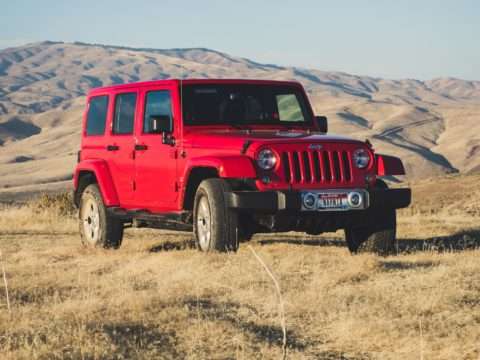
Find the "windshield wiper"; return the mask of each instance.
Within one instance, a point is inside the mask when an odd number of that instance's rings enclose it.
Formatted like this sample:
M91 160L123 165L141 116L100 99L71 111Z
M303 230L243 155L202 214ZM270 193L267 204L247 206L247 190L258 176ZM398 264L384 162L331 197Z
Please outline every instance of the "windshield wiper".
M283 130L287 131L294 130L295 128L295 126L283 124L279 124L283 127Z

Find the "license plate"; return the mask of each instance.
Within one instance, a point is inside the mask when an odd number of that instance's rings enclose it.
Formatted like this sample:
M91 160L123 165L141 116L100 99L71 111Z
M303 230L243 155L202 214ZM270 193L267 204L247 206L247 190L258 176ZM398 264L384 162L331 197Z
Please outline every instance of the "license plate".
M362 189L343 190L319 191L312 190L310 191L306 190L301 192L302 211L338 211L361 210L365 209L369 207L369 200L368 193Z
M348 201L348 197L347 193L319 193L316 204L317 210L341 210L349 208Z

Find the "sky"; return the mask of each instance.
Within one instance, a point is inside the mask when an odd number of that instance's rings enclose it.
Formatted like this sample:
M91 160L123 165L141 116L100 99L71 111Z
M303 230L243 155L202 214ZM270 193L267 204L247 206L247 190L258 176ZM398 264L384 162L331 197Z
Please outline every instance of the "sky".
M94 43L137 47L166 48L205 47L264 63L287 65L394 79L413 78L423 80L441 77L455 77L470 80L480 80L480 0L328 0L275 0L218 1L214 0L138 0L134 1L114 0L53 1L49 0L2 0L0 16L0 49L44 40Z

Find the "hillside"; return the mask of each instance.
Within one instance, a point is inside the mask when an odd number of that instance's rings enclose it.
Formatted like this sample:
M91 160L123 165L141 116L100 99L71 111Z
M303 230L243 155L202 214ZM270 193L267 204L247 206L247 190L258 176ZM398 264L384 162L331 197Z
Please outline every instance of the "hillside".
M262 64L207 49L137 49L76 43L43 42L0 51L0 192L36 188L43 184L57 184L61 188L70 177L79 145L80 120L86 92L93 87L134 81L173 78L227 78L292 79L299 81L307 88L316 112L329 116L331 132L345 134L360 139L368 138L378 150L403 157L410 178L415 179L456 172L468 173L480 171L480 82L447 78L428 81L408 80L388 80L342 73Z

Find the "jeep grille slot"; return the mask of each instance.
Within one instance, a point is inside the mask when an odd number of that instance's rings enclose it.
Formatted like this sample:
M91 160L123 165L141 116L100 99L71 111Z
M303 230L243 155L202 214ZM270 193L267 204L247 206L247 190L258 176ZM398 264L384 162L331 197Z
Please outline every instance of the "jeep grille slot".
M304 171L305 177L304 175L304 180L307 182L312 182L311 161L310 163L309 155L307 151L303 151L302 154L302 158Z
M339 152L335 151L333 153L332 151L333 163L333 168L334 180L338 182L339 181L341 181L342 176L340 166Z
M343 167L342 167L344 170L344 177L345 181L349 182L353 179L352 178L350 163L350 159L349 154L347 151L343 151L342 154Z
M323 164L321 164L323 169L325 172L325 177L324 181L331 181L332 179L331 175L332 175L331 161L330 160L331 156L330 152L324 151L322 151Z
M284 172L285 180L290 183L292 178L291 175L291 170L289 157L288 153L284 152L282 154L282 161Z
M298 152L293 152L293 156L292 167L294 171L294 178L295 182L300 182L302 179L302 172L300 168L300 164Z
M325 174L321 171L319 155L317 151L312 152L314 153L310 152L310 154L313 154L313 163L314 181L317 182L321 182L324 175L322 174Z
M302 151L284 151L281 155L283 170L285 181L292 184L299 183L348 183L353 181L350 152L346 151L326 150L306 150Z

